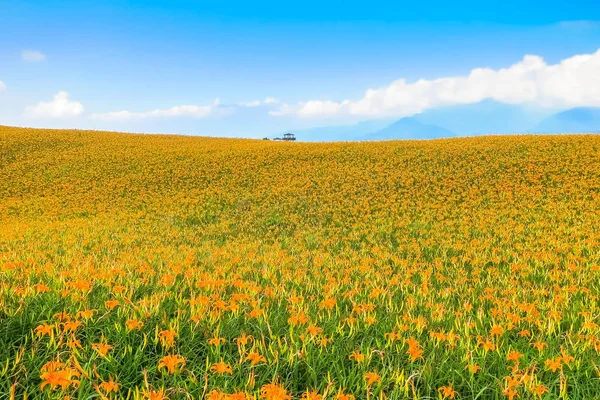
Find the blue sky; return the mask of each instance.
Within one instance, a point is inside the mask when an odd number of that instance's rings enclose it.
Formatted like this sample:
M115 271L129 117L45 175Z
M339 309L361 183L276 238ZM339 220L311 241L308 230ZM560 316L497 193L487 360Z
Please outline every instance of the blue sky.
M600 106L600 82L591 75L600 61L600 6L591 1L493 2L372 2L233 2L131 1L126 2L52 1L0 1L0 124L45 127L65 127L228 136L262 137L290 129L411 115L428 108L479 101L489 97L500 101L561 109L579 105ZM478 67L492 71L476 82L460 80ZM558 72L554 66L570 58L572 62ZM564 85L576 89L555 88L564 75ZM488 81L500 83L516 93L492 85ZM519 93L521 87L530 88L535 94ZM498 72L522 62L506 74ZM571 59L578 55L587 55L586 60ZM538 56L524 63L525 55ZM424 86L410 85L424 79ZM521 73L523 66L535 72Z

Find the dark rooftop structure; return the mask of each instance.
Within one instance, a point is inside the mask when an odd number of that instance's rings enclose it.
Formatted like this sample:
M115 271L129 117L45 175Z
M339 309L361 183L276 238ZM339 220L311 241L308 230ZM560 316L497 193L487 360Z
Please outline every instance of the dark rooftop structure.
M296 141L296 138L294 134L290 133L285 133L283 136L283 138L277 137L272 140L281 141Z

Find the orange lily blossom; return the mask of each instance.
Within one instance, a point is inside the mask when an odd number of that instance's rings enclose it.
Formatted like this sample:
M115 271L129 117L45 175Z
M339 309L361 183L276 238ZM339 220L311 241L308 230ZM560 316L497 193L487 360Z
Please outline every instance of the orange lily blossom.
M178 355L167 355L161 359L158 365L158 369L166 367L169 373L172 374L176 372L181 366L185 365L185 360L182 356Z
M210 370L218 374L223 374L227 373L231 375L232 374L233 374L231 365L222 361L216 363L211 366Z

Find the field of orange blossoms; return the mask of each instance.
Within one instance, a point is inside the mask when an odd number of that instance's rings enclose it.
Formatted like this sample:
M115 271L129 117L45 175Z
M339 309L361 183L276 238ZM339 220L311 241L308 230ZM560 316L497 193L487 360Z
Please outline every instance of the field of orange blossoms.
M591 135L483 137L445 140L318 144L0 127L0 399L336 399L591 399L600 397L600 137Z

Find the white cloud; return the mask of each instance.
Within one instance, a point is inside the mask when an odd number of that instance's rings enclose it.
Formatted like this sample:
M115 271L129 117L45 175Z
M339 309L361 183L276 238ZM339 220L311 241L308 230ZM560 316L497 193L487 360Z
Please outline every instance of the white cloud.
M244 103L240 103L240 105L241 107L245 107L252 108L260 106L261 104L260 100L255 100L253 101Z
M35 62L39 62L45 60L46 56L42 53L38 51L27 50L23 50L21 53L22 58L24 61Z
M423 79L410 83L403 79L396 80L386 87L378 89L368 89L361 99L337 101L327 100L310 100L293 105L283 104L276 110L270 112L271 115L295 115L306 118L351 115L375 117L380 116L406 116L415 114L427 109L446 105L476 103L485 99L492 99L503 103L520 104L527 103L551 107L600 106L600 50L592 54L577 55L563 60L558 64L549 65L539 56L527 55L519 62L503 69L475 68L466 76L447 77L431 80Z
M202 118L219 115L225 115L231 112L231 107L220 106L220 101L218 98L210 105L205 106L189 105L176 106L166 109L158 109L142 112L134 112L125 110L98 114L92 114L92 118L107 121L118 121L139 119L158 118L187 117Z
M4 90L6 87L6 86L1 80L0 82L0 90Z
M52 101L48 102L41 102L35 106L26 107L25 114L26 116L32 118L63 118L74 117L80 115L84 112L84 108L82 104L78 102L69 100L68 93L64 91L60 91L54 96Z
M276 104L280 102L281 101L277 99L272 97L266 97L264 101L265 104Z

